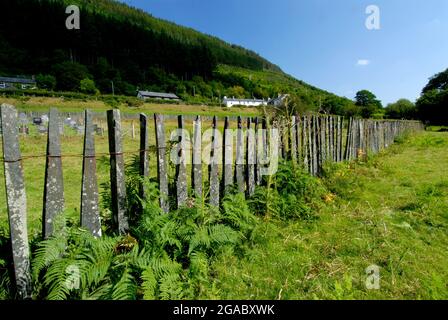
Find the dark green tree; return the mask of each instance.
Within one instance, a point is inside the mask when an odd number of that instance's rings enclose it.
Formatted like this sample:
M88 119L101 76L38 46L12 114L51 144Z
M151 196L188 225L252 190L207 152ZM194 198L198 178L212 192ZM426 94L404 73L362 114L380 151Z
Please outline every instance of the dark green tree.
M365 118L369 118L376 113L382 109L382 105L381 103L373 93L367 90L362 90L357 92L355 99L355 104L359 107L360 107L361 116Z
M431 124L438 125L448 125L448 90L444 90L440 92L437 90L430 90L422 95L417 101L416 105L418 117L422 120Z
M437 74L430 78L427 85L423 88L421 97L417 100L416 104L418 117L423 121L438 125L448 125L448 69Z
M56 79L55 77L51 75L46 75L40 74L36 76L36 81L38 88L42 89L53 90L56 88L56 83L57 85Z
M423 89L422 94L424 94L432 90L442 91L448 89L448 69L446 69L446 70L437 74L430 78L428 83Z
M80 81L80 83L79 88L82 93L94 95L99 94L99 90L97 89L94 81L90 79L87 78Z
M87 68L83 65L78 63L72 62L65 62L58 64L53 67L53 73L57 80L57 87L59 90L70 91L78 91L81 80L92 77L89 73Z
M412 119L416 119L417 115L417 110L415 104L409 100L405 99L401 99L396 102L390 104L389 103L385 109L385 114L386 118L391 119L406 119L410 120Z

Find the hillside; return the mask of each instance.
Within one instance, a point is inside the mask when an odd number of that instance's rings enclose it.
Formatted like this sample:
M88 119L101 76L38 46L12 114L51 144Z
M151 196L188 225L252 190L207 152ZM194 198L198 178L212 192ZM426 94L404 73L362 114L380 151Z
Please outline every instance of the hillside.
M222 96L269 98L285 92L298 94L309 108L316 109L326 97L335 97L328 93L310 86L287 75L277 66L250 50L227 43L215 37L156 18L145 12L112 0L3 0L0 15L0 76L37 75L38 87L53 91L79 91L89 94L109 94L134 95L137 89L172 92L176 93L185 101L196 103L217 103ZM81 10L81 30L68 30L65 26L66 15L65 10L68 4L77 4ZM85 79L94 80L81 83Z

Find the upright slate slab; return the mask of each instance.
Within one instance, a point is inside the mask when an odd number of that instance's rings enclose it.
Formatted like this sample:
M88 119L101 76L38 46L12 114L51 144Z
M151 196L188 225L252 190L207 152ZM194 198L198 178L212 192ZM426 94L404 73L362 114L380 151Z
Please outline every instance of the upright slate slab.
M83 156L82 179L81 205L80 216L81 226L91 232L94 237L101 237L102 234L101 229L101 224L99 208L99 196L97 180L95 146L93 120L91 111L85 109L85 126L84 145Z
M255 164L256 160L255 155L256 152L255 147L255 134L252 126L252 122L251 118L247 118L247 142L246 147L247 145L246 152L246 168L247 192L248 196L252 196L255 192Z
M186 170L187 164L187 159L186 154L187 156L186 143L186 137L183 133L184 125L184 121L183 116L179 115L178 118L179 139L178 142L178 162L176 165L176 175L177 203L177 207L179 208L185 205L188 196L187 183L187 174Z
M319 166L322 167L327 159L327 154L326 150L327 146L327 139L326 132L327 134L325 117L318 117L320 118L318 122L319 123L320 121L320 131L319 152Z
M219 207L220 197L219 170L218 172L218 155L219 151L218 144L219 143L218 138L217 118L216 115L213 119L212 130L213 128L211 151L209 170L209 177L210 187L209 202L211 206L215 207Z
M334 117L330 116L329 119L329 133L330 159L333 162L335 162L336 158L335 157L335 150L334 127Z
M260 186L263 182L262 170L263 166L269 164L268 153L268 136L267 123L266 119L263 119L261 125L261 129L263 130L258 130L257 135L257 168L258 166L257 175L257 182Z
M17 112L13 106L3 104L0 109L1 117L1 123L3 142L3 149L6 195L13 262L15 283L17 294L20 299L27 299L31 297L32 287L30 269L30 257L27 227L27 206L24 179L23 175L18 133L18 129Z
M291 129L290 131L291 151L291 157L294 165L298 164L297 163L297 134L296 117L292 115L290 125Z
M255 117L254 122L255 147L254 145L255 153L255 181L257 185L261 185L262 180L261 169L262 165L261 162L262 158L262 154L259 153L262 152L263 148L262 130L260 130L260 126L259 119L258 117Z
M59 115L57 109L51 107L49 114L49 118L47 142L46 165L43 204L42 231L43 238L46 239L53 235L53 228L56 217L64 211L64 195L63 178L61 152L59 122Z
M196 197L203 198L202 163L202 140L201 117L198 115L193 123L193 152L192 179L193 189Z
M352 143L353 125L353 118L349 118L347 126L348 129L347 134L346 153L345 160L350 160L351 156L350 152L351 152Z
M302 128L303 148L303 160L305 168L310 172L311 172L310 168L309 153L310 155L309 148L309 128L308 124L309 120L306 115L303 118L302 124Z
M225 195L229 191L234 182L233 167L233 133L230 129L229 118L225 117L224 131L223 140L223 160L224 164L223 169L223 189Z
M302 130L301 119L299 115L296 115L296 134L297 152L297 159L299 164L301 164L303 159L302 144Z
M322 128L321 128L324 132L323 136L324 138L324 145L323 152L325 152L325 156L324 154L325 161L331 161L331 153L330 134L330 116L324 116L323 119Z
M244 158L244 133L242 125L242 120L239 115L237 122L237 127L238 127L237 131L236 152L236 163L235 170L236 180L239 192L244 193L246 189L245 185Z
M143 181L145 181L149 178L149 159L150 161L149 154L149 124L147 115L142 113L140 116L140 161L139 172L141 177ZM142 199L146 199L147 193L145 188L145 184L146 183L142 182L140 186L140 196Z
M318 173L318 159L317 140L318 135L317 126L317 116L315 115L313 115L312 132L312 152L313 158L312 156L313 162L313 175L315 175L315 177Z
M155 127L156 131L156 137L157 159L158 177L160 197L160 205L162 209L165 213L168 213L170 209L169 207L168 190L168 170L166 156L166 148L165 129L164 125L163 116L159 114L154 114Z
M337 124L337 162L341 162L342 160L342 133L343 119L342 117L338 117Z
M116 109L107 111L109 143L110 163L111 195L113 219L120 235L128 232L129 228L128 219L126 215L126 192L124 158L122 144L122 131L120 111Z

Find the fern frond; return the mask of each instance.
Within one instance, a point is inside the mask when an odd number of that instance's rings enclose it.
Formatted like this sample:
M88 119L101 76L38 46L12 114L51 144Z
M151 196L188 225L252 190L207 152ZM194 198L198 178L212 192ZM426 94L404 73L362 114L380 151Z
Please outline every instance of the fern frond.
M110 283L106 283L96 288L91 292L83 291L82 297L82 300L99 300L108 299L112 286Z
M48 267L55 261L61 258L65 252L67 247L67 239L64 237L56 237L40 242L36 251L34 259L32 261L32 268L33 278L37 281L38 277L42 270Z
M159 281L159 285L160 297L163 300L179 300L183 298L183 285L180 278L179 274L167 274L162 277Z
M71 261L67 259L61 259L53 262L48 268L44 276L43 281L43 285L48 288L48 292L47 299L52 300L66 300L69 298L71 290L76 289L76 281L80 281L76 278L77 274L68 274L68 268L72 265L76 265L76 261ZM70 278L71 275L74 278Z
M134 277L131 274L128 269L125 269L119 281L114 285L112 290L111 297L114 300L131 300L135 299L136 295L136 286L134 281Z
M142 280L143 280L142 285L142 289L144 290L143 299L146 300L153 300L155 299L157 284L157 280L152 269L153 268L148 267L148 268L144 270L141 276Z

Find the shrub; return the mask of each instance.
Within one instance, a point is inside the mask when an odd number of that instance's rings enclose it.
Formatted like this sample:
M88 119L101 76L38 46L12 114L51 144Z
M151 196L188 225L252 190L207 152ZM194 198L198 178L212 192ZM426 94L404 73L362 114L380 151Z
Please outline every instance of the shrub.
M86 94L97 95L99 94L99 90L96 88L95 83L93 80L87 78L80 81L80 83L79 88L81 92Z

